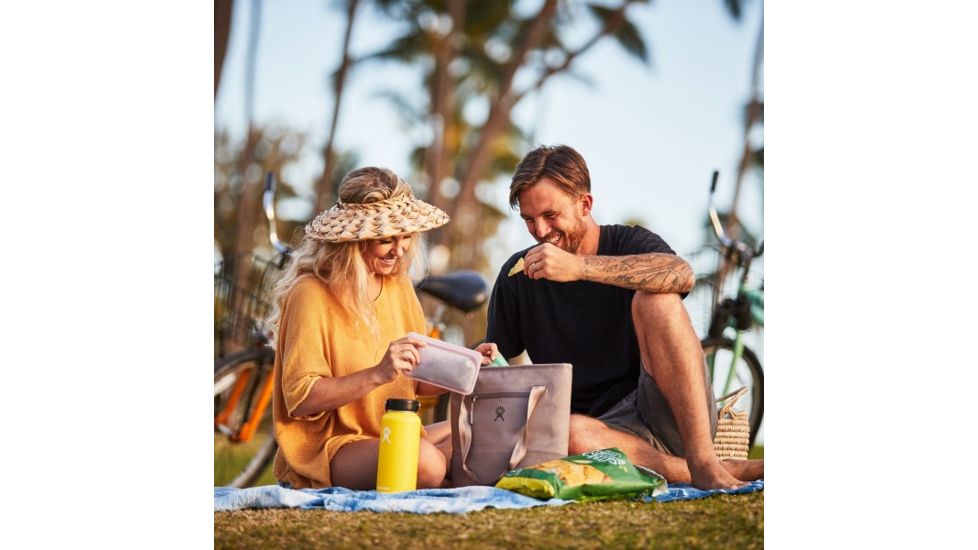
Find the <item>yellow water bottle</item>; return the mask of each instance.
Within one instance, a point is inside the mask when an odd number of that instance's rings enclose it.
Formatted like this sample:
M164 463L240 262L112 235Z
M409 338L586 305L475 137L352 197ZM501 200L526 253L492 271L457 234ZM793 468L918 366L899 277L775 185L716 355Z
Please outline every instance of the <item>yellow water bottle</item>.
M385 413L382 418L377 469L376 488L378 492L389 493L416 490L420 441L421 421L417 413L419 409L419 402L411 399L387 399L385 406Z

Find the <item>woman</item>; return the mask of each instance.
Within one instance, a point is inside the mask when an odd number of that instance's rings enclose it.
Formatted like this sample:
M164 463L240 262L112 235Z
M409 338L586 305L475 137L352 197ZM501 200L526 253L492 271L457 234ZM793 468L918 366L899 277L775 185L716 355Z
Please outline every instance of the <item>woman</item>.
M273 412L278 450L273 467L276 478L294 488L340 486L355 489L374 489L380 424L387 398L415 399L417 395L436 395L445 391L403 376L419 363L418 349L425 343L404 336L409 332L425 333L425 319L407 271L423 256L419 234L449 222L445 212L414 197L409 185L388 169L368 167L349 172L339 187L339 203L312 220L284 275L274 289L271 319L276 342ZM420 443L418 488L442 487L450 458L450 429L446 421L427 427ZM494 344L479 345L485 365L497 354Z

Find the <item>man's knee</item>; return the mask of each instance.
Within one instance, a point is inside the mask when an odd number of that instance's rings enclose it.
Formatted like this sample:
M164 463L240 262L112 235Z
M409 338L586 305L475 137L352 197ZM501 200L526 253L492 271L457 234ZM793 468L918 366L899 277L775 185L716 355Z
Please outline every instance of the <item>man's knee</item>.
M599 420L579 414L573 414L570 416L568 450L569 454L579 454L598 449L598 438L601 432L608 429L606 425Z
M640 350L644 361L650 351L657 348L661 350L680 349L685 351L691 359L690 364L703 364L702 352L697 335L679 295L674 293L658 294L643 292L636 292L632 302L633 321ZM650 365L646 364L644 369L651 374Z
M446 476L447 466L444 455L432 444L422 439L419 454L417 486L419 489L426 488L436 488L440 487Z

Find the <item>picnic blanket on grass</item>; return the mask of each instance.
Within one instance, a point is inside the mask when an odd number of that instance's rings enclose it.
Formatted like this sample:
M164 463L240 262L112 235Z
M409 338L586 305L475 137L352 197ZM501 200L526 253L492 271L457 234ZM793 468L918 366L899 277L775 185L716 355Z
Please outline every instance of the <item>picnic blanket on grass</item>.
M440 512L458 514L490 508L505 509L527 508L539 506L558 506L574 502L560 499L541 500L525 496L506 490L483 486L443 489L427 489L398 493L378 493L374 491L356 491L339 487L294 490L275 485L240 489L215 486L214 493L215 511L225 511L252 508L292 508L346 511L401 512L424 514ZM702 490L683 484L668 485L668 491L653 497L643 497L644 502L665 502L703 498L716 494L738 494L755 492L763 490L763 479L734 490Z
M686 484L670 484L665 493L651 497L643 497L642 500L646 502L667 502L698 499L720 494L744 494L762 491L764 487L764 479L750 482L745 486L735 489L730 490L726 489L702 490Z

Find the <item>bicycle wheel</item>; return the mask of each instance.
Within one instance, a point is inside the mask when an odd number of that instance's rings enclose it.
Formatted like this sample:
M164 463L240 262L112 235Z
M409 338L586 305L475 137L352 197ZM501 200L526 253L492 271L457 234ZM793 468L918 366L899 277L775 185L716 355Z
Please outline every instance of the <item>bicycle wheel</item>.
M271 399L267 389L263 400L262 392L266 384L271 384L274 358L274 351L266 348L237 351L216 361L214 390L215 432L214 436L215 486L247 487L255 483L263 474L272 460L277 448L273 431ZM242 428L260 406L265 405L260 419L255 420L256 426L252 436L242 436Z
M716 398L724 395L724 387L732 366L734 370L732 381L727 392L736 390L743 386L748 387L748 392L736 402L734 410L749 411L750 437L750 445L753 446L763 417L763 372L760 362L752 351L745 346L737 365L731 365L734 354L734 342L726 338L707 338L701 342L708 364L713 364L713 387Z

